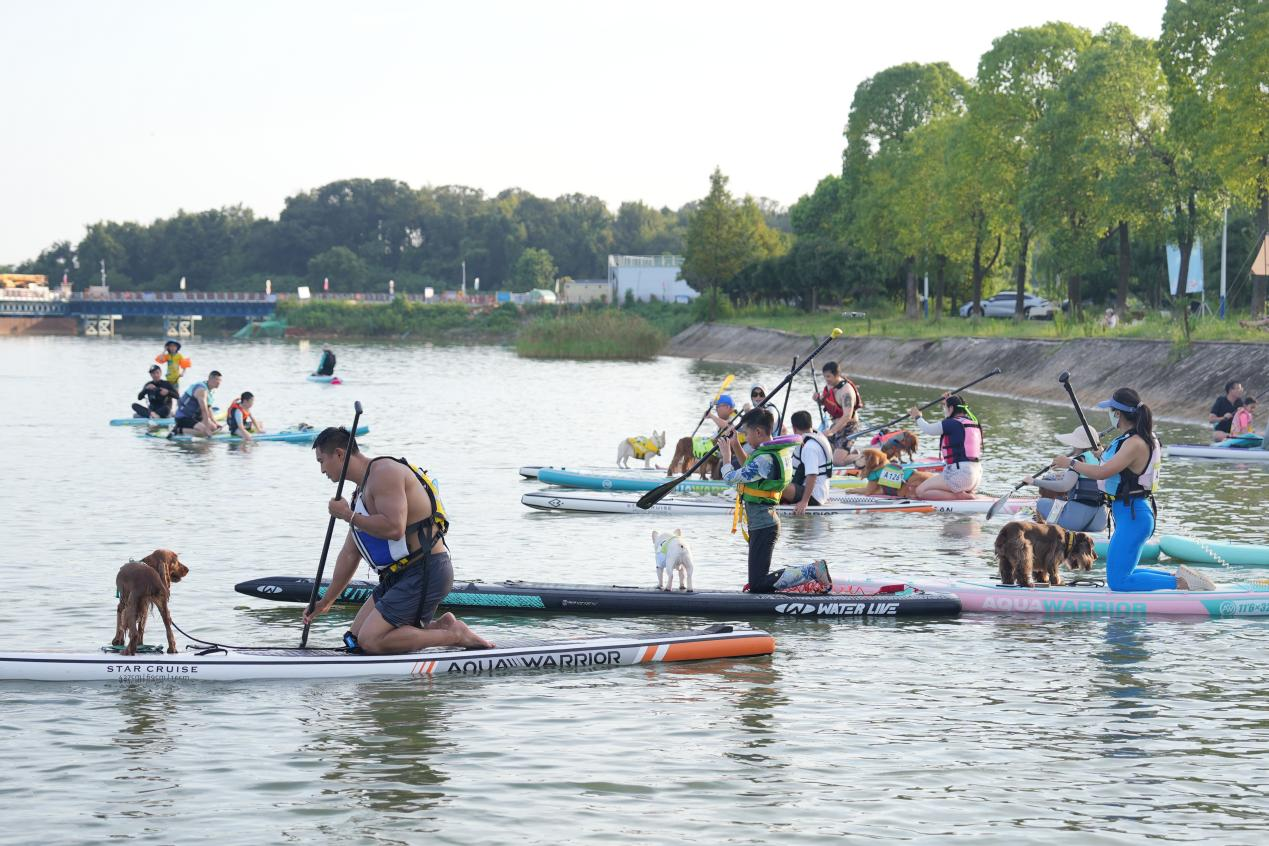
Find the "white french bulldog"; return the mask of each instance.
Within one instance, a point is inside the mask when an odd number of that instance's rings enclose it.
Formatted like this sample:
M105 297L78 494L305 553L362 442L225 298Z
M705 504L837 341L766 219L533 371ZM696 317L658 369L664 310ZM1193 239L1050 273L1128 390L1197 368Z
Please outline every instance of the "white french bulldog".
M653 460L655 456L659 455L666 442L666 433L653 431L651 438L642 436L624 439L619 445L617 460L617 465L622 468L629 469L628 461L632 458L643 459L646 469L653 469Z
M665 591L672 591L675 571L679 574L680 590L693 591L692 581L693 563L690 549L683 539L681 530L677 529L672 533L664 533L652 532L656 562L658 589Z

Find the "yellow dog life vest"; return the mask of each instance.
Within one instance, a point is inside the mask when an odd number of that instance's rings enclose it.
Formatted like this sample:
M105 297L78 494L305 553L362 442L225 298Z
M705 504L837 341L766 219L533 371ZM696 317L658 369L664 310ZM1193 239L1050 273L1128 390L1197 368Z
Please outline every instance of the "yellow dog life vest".
M640 436L628 438L627 442L632 448L637 459L642 459L650 455L660 455L660 448L654 441L646 437Z

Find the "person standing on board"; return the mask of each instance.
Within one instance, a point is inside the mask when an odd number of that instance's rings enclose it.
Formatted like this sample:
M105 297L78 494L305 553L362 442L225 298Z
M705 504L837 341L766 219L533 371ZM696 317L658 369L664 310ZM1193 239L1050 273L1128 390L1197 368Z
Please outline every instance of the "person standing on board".
M820 393L812 395L815 402L824 408L832 421L825 434L833 448L849 451L849 437L858 427L859 422L857 413L864 405L858 387L850 380L840 373L837 362L831 361L823 365L822 370L825 386Z
M313 375L322 376L333 376L336 363L336 355L328 348L323 348L322 355L317 368Z
M448 612L434 619L438 606L453 586L453 569L445 538L450 524L435 487L428 475L403 459L366 456L342 426L324 429L312 444L319 467L329 480L337 482L348 450L348 477L361 480L349 501L333 497L328 504L328 514L349 523L349 531L339 553L330 586L315 607L304 614L304 624L327 612L354 576L359 562L364 559L379 575L379 584L358 612L344 640L349 649L371 654L401 654L434 647L490 648L494 646Z
M1213 428L1213 442L1221 442L1229 436L1234 415L1241 405L1245 387L1237 380L1228 382L1225 386L1225 393L1216 399L1209 413L1209 421Z
M1183 564L1172 574L1138 566L1142 550L1155 528L1153 494L1158 482L1161 448L1153 432L1152 411L1131 388L1120 388L1096 407L1108 410L1112 424L1121 433L1105 450L1098 465L1062 455L1053 458L1053 466L1059 470L1070 469L1085 477L1097 480L1112 503L1114 527L1107 554L1107 583L1112 591L1131 592L1180 589L1185 590L1215 590L1215 585L1210 578Z
M164 352L154 358L156 363L161 365L166 364L166 370L165 379L175 387L179 394L179 381L186 371L192 364L191 360L180 355L181 344L174 340L168 340L164 346Z
M223 426L214 419L212 407L213 397L212 392L221 384L222 374L218 371L212 370L206 381L196 383L182 396L178 406L171 434L182 434L188 431L196 435L207 437L214 435Z
M179 392L176 386L161 378L162 370L157 364L151 366L149 370L150 379L136 396L138 400L146 399L148 407L135 403L131 406L137 418L170 418L174 401L179 398Z
M919 408L911 407L909 413L923 434L940 436L940 450L945 466L943 471L932 476L918 487L917 494L920 499L933 500L972 499L982 476L981 462L983 441L981 426L965 402L958 394L944 397L945 419L933 423L925 421Z
M787 454L796 442L796 436L772 440L775 418L770 410L762 408L749 411L740 419L740 428L751 446L756 445L747 455L741 454L742 467L724 470L723 480L737 488L736 514L733 520L733 532L737 524L748 525L745 533L748 543L748 588L751 593L769 593L817 580L826 588L832 584L823 560L803 567L787 568L771 573L770 567L780 524L775 508L793 477ZM730 467L732 460L733 438L725 437L719 442L723 465Z

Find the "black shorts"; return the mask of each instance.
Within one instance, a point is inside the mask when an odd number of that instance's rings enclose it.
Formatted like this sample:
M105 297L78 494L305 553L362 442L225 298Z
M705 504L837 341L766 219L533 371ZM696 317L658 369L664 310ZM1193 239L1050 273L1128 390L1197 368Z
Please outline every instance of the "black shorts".
M799 484L793 484L794 495L793 504L800 503L805 492L805 485ZM812 506L820 506L824 504L818 500L815 496L811 496L808 504Z
M175 429L189 429L194 427L199 422L198 419L177 416L175 419L174 424Z
M395 627L406 626L424 627L431 622L441 601L447 596L453 584L453 570L449 553L440 553L429 556L426 563L417 562L398 574L385 574L372 594L376 609L387 622Z

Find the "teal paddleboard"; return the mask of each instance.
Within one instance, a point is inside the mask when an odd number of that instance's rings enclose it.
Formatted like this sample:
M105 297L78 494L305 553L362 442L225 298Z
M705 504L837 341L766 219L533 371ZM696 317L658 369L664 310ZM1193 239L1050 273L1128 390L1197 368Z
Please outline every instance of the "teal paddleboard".
M311 443L322 430L317 428L303 430L288 430L272 433L259 434L252 437L252 442L274 442ZM241 437L222 434L205 437L183 434L170 437L160 432L147 432L145 436L156 439L185 443L201 442L224 443L244 443ZM369 426L362 425L357 428L355 435L360 436L369 433Z
M1171 535L1164 535L1159 538L1159 545L1164 554L1179 561L1203 564L1239 566L1256 566L1269 567L1269 546L1231 543L1189 538Z

